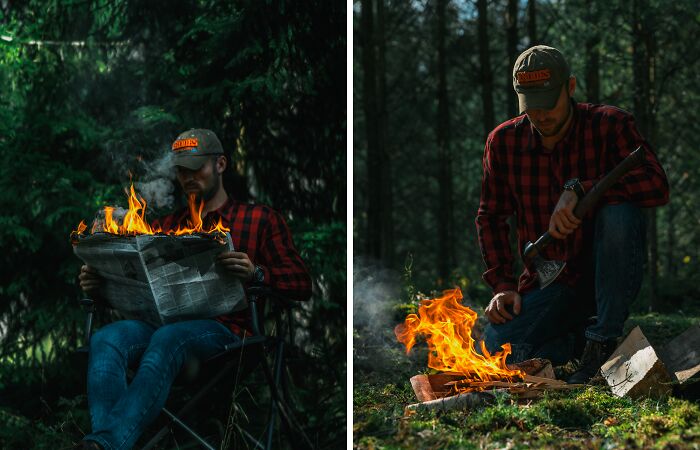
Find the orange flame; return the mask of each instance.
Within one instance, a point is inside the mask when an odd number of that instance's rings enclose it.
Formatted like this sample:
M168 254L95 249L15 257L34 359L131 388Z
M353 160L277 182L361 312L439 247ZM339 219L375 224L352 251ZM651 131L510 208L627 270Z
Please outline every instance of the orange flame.
M146 220L145 215L147 203L144 199L136 194L132 183L128 197L129 208L120 224L114 217L114 207L108 206L104 207L105 220L101 227L93 227L92 232L99 231L117 235L133 235L162 233L161 228L153 228ZM231 230L224 226L221 218L208 230L203 230L202 212L205 204L202 199L197 207L195 197L192 193L188 199L188 207L190 214L186 227L178 226L177 230L170 230L165 234L174 235L180 235L196 233L225 233ZM75 239L84 232L87 227L82 220L77 229L71 233L71 239Z
M484 342L480 340L480 354L475 349L475 341L470 334L477 319L477 313L461 304L462 294L459 288L443 291L443 296L435 299L422 301L417 314L409 314L403 324L398 325L394 330L398 340L404 344L408 353L414 345L418 335L425 335L429 350L428 366L439 371L463 374L469 381L513 381L515 377L522 381L524 375L522 371L508 369L505 360L511 352L510 343L502 346L503 351L491 355L486 348Z

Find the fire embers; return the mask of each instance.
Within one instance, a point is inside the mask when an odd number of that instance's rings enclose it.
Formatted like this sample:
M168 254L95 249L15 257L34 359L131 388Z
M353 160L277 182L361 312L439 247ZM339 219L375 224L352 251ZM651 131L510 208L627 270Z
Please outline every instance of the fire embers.
M422 301L417 314L409 314L403 324L398 325L394 330L398 340L404 344L408 353L414 345L419 335L425 335L428 346L428 367L440 371L465 375L467 381L521 381L525 373L517 369L511 370L506 365L505 359L511 352L510 343L502 346L503 351L491 355L487 350L483 341L479 342L480 353L475 350L475 340L470 335L477 319L477 313L460 303L463 297L461 291L457 289L444 291L443 296L435 299Z
M95 222L90 232L91 234L102 232L122 236L126 236L162 234L179 236L198 233L209 234L223 234L231 230L223 225L221 219L207 230L203 229L203 221L201 216L204 205L203 199L197 206L194 194L189 195L188 206L190 216L187 221L187 226L179 226L174 230L163 231L159 227L154 228L145 220L146 201L135 193L132 183L128 197L129 208L121 218L115 217L115 208L110 206L104 207L104 220ZM82 220L76 229L71 234L71 241L76 242L79 237L84 235L88 227Z

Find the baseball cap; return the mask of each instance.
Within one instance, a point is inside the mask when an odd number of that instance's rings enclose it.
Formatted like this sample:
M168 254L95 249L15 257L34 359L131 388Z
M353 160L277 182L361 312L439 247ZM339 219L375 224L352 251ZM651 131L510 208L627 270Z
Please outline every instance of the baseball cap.
M181 166L193 170L198 170L204 163L208 159L204 156L223 154L223 148L221 142L212 130L202 129L191 129L180 134L173 143L171 148L172 154L172 166Z
M554 108L559 97L562 85L570 78L570 68L567 62L559 50L545 45L537 45L526 50L517 58L513 70L513 85L518 96L520 114L529 109L550 109Z

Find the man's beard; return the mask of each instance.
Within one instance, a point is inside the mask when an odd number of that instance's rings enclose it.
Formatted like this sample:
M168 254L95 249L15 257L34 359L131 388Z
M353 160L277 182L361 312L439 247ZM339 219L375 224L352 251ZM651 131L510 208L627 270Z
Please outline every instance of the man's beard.
M552 137L557 135L562 129L569 119L572 113L573 107L569 105L569 107L567 110L567 114L565 118L556 126L552 132L546 133L539 129L540 128L535 127L542 137Z
M207 202L213 198L216 194L220 188L221 184L221 180L218 176L214 176L214 181L210 186L200 193L199 191L194 193L196 201L204 200L202 201Z

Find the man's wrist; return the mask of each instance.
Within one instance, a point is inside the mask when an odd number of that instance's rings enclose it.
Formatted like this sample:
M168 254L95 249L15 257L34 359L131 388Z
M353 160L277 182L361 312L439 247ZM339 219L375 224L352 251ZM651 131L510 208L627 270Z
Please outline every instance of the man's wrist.
M579 201L585 194L585 190L582 184L577 177L569 180L564 184L563 189L565 191L570 191L574 192L577 196Z
M259 283L261 283L265 281L265 272L262 266L256 264L255 266L254 264L254 269L252 274L251 281Z

